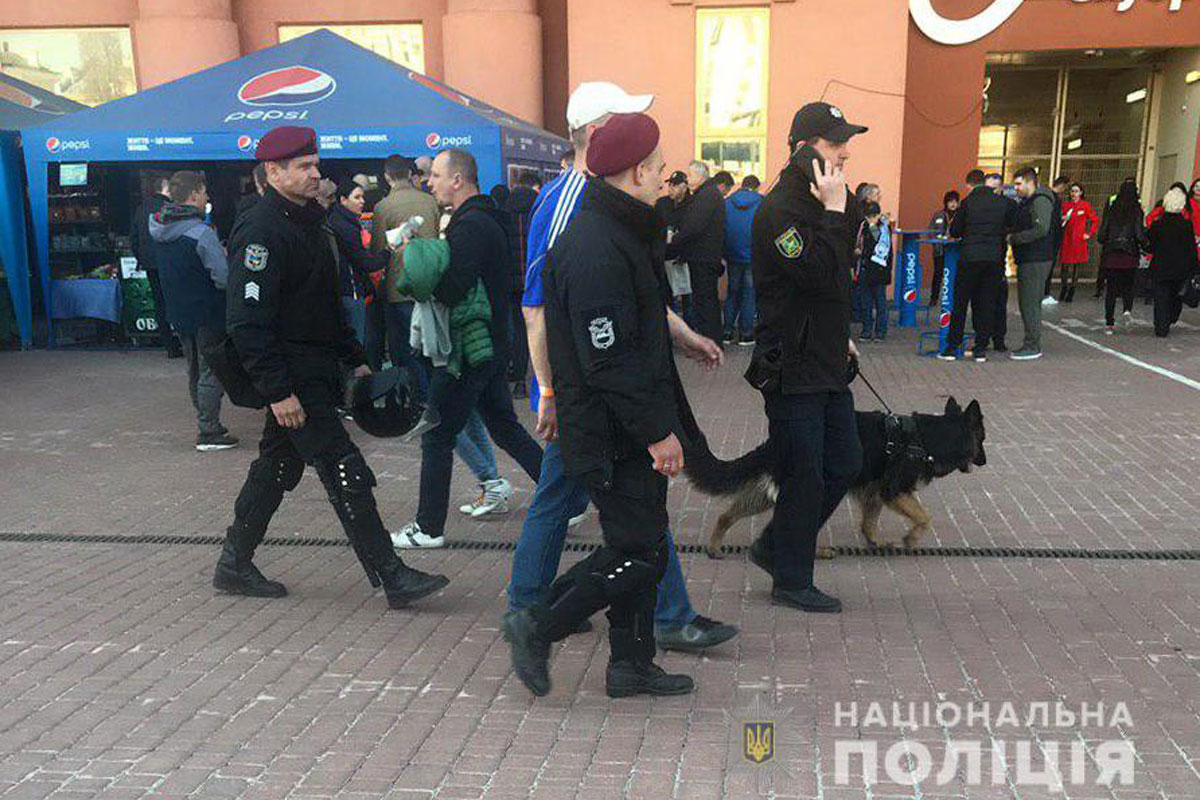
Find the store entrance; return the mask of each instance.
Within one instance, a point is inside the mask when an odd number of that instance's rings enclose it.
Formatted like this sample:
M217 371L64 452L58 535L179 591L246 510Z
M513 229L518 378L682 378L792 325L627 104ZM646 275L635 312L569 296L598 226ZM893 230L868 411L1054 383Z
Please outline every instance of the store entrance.
M1156 165L1152 149L1155 78L1167 57L1167 50L1108 51L1090 50L1079 52L1044 52L993 54L988 55L986 99L979 148L980 167L1003 175L1007 184L1021 167L1034 166L1045 183L1060 175L1082 185L1089 201L1099 214L1125 178L1134 178L1142 189L1144 202L1154 194ZM1090 264L1093 274L1099 259L1098 248L1092 247Z

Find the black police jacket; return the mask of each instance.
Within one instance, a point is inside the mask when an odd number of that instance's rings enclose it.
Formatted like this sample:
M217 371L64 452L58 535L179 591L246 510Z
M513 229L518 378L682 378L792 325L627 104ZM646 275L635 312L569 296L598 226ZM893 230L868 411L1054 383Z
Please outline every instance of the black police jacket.
M227 330L256 389L268 403L278 402L294 392L292 371L298 358L317 357L342 360L351 368L364 363L363 352L353 331L347 324L341 304L333 234L325 224L325 211L318 204L296 205L269 187L259 201L236 220L229 242L229 280L227 290Z
M779 390L784 394L799 394L823 391L845 391L851 316L852 235L847 226L854 207L848 204L846 213L828 211L812 194L812 166L792 162L782 171L778 181L756 213L752 230L752 263L756 301L760 319L755 354L756 361L768 354L781 366Z
M985 186L977 186L963 200L951 224L950 233L952 238L963 240L961 262L986 262L997 264L1004 260L1008 234L1016 228L1019 207L1012 200L996 194L993 190Z
M587 184L579 211L549 253L545 269L547 340L557 404L560 437L567 473L577 475L600 472L610 477L613 461L645 453L647 447L679 431L677 377L672 356L666 312L669 289L663 267L662 220L654 209L597 178Z
M667 257L676 258L695 265L720 265L724 251L725 211L724 199L715 183L710 179L678 207L676 214L678 229L667 249Z

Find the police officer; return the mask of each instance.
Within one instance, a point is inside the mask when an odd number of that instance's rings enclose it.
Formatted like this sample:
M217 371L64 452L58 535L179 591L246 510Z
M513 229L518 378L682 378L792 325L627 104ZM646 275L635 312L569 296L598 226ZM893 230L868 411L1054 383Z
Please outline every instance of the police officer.
M655 664L654 615L657 585L668 567L667 477L684 469L684 453L675 432L682 422L676 394L682 395L672 358L666 306L668 291L663 263L662 221L655 209L664 167L657 124L647 115L616 114L591 136L586 167L596 178L587 183L579 212L551 250L543 276L546 288L546 328L565 471L583 481L599 514L604 545L556 579L537 604L505 615L504 626L518 677L537 696L549 692L548 646L575 631L586 618L607 607L611 655L605 678L608 696L686 694L694 689L691 677L667 674Z
M285 493L296 487L307 464L315 467L345 531L373 586L383 585L390 606L396 608L443 588L449 579L409 568L397 557L377 510L372 491L376 478L346 432L335 408L342 402L342 364L359 376L369 374L361 348L341 309L334 244L323 210L315 201L320 178L315 132L309 128L282 126L262 136L255 157L265 165L267 184L261 200L237 219L230 240L230 271L227 296L228 331L241 361L259 395L270 405L258 455L235 502L235 516L216 567L212 585L231 594L278 598L287 594L284 585L264 578L251 559Z
M791 157L755 217L752 230L752 269L760 318L755 354L747 378L763 392L769 424L769 438L780 458L776 477L780 490L772 521L751 548L751 560L774 576L773 603L812 612L840 612L841 602L816 588L813 581L817 535L860 469L862 457L852 397L847 384L849 358L858 356L850 339L852 236L856 207L845 183L843 171L850 139L868 129L848 123L839 108L823 103L810 103L795 113L789 136Z

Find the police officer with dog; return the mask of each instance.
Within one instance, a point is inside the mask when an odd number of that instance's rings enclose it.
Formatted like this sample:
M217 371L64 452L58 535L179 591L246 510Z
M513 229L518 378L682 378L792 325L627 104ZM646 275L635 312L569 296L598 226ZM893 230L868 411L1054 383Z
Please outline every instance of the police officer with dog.
M288 593L283 584L265 578L251 560L285 494L296 487L307 464L316 469L336 513L373 586L384 587L390 607L397 608L442 589L449 579L410 568L396 555L373 498L375 477L343 426L337 407L343 403L343 366L361 380L369 380L362 349L344 317L339 300L335 246L321 206L316 202L320 172L315 132L310 128L281 126L262 136L255 155L265 167L267 182L261 201L238 218L230 238L230 271L227 296L227 340L222 347L226 358L218 358L231 399L256 394L255 406L269 406L259 452L235 501L234 513L213 578L214 587L227 593L260 597L282 597Z
M751 549L751 560L773 576L772 603L810 612L839 612L841 601L820 591L814 583L817 534L844 496L863 462L847 368L858 355L850 339L852 238L857 208L846 186L843 170L851 138L868 130L848 122L837 107L819 102L806 105L794 115L789 136L790 160L757 213L752 227L752 268L760 321L748 381L763 393L769 424L769 440L775 451L779 494L773 519Z

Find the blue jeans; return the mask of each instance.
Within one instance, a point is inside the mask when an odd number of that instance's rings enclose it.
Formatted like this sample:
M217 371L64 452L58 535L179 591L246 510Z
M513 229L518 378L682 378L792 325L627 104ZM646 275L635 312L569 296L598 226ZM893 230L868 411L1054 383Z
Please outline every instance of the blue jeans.
M386 322L389 356L394 366L406 368L412 378L419 402L424 402L428 394L429 384L429 376L426 366L409 344L412 314L415 304L411 301L386 304Z
M724 328L727 338L737 331L744 340L753 337L756 320L755 298L751 267L747 264L732 264L728 264L728 290L724 308Z
M859 287L862 317L862 335L880 338L885 337L887 333L888 323L887 288L885 285Z
M494 452L484 423L477 410L471 412L466 424L455 441L455 452L468 467L480 483L499 478Z
M509 610L518 610L534 605L557 576L569 519L584 512L590 500L585 486L581 481L566 475L561 448L557 442L550 442L544 451L541 474L534 497L529 508L512 562L512 576L508 590ZM656 626L663 628L675 628L689 623L697 616L692 608L673 539L668 531L667 535L670 557L666 573L659 583L655 616Z
M360 344L365 343L366 327L366 312L363 300L352 296L341 296L342 304L347 322L355 332Z

